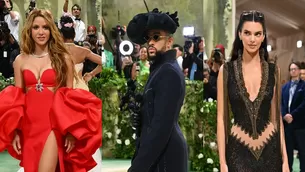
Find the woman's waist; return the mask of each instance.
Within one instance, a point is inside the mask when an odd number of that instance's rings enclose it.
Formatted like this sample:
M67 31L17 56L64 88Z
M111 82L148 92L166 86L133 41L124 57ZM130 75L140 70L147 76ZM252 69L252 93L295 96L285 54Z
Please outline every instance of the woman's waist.
M84 82L83 78L79 78L78 76L78 78L74 80L73 84L74 86L73 85L74 88L83 89L89 91L89 88L85 81Z

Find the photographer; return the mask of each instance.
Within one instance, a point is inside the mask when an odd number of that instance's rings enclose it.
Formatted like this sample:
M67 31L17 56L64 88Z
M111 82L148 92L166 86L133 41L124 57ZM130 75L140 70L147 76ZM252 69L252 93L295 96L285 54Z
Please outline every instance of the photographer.
M222 53L222 50L218 48L216 48L212 51L211 56L208 63L210 63L211 67L210 75L215 77L218 78L218 73L220 68L223 63L224 63L225 59Z
M13 69L12 65L16 57L19 55L20 51L19 46L17 42L12 35L11 33L10 35L10 30L7 23L3 21L0 21L0 71L5 78L8 78L13 76Z
M75 30L76 34L74 40L75 44L79 45L81 46L86 38L86 26L84 22L82 21L80 17L81 13L81 9L80 5L76 4L74 4L71 9L72 13L72 18L75 24ZM63 7L63 11L65 13L63 14L68 13L68 6L69 0L65 0L64 6Z
M183 60L183 64L182 64L184 71L187 70L188 72L188 74L187 75L190 80L197 80L202 81L204 77L203 76L203 68L205 52L204 51L204 45L205 47L204 38L202 37L196 37L192 38L192 41L186 41L184 46L185 52Z
M12 11L13 7L13 4L11 0L0 0L0 21L5 21L8 25L9 30L10 28L10 32L17 41L18 43L19 39L19 26L20 14L16 11Z
M204 80L203 78L204 86L204 99L207 100L210 98L214 99L212 100L217 100L217 80L220 67L224 62L224 57L222 53L222 50L218 48L215 48L212 52L210 57L209 62L211 65L211 70L205 69L203 75L204 73Z

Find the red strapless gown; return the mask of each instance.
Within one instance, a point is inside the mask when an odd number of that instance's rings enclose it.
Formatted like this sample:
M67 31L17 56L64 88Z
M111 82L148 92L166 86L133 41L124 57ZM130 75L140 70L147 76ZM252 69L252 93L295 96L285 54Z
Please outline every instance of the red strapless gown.
M20 165L24 167L25 172L37 172L41 154L46 140L52 129L55 133L58 147L59 160L58 171L63 172L85 172L93 168L96 164L92 156L96 150L101 146L102 135L101 114L102 104L101 100L89 92L81 89L73 89L64 87L60 88L54 93L46 87L55 87L55 71L52 69L48 69L43 72L39 84L32 71L26 69L22 72L26 88L30 88L26 94L21 88L10 86L4 89L0 94L0 152L7 149L12 156L21 161ZM11 145L15 130L17 129L21 137L22 154L17 156ZM71 133L76 139L75 148L68 154L65 152L64 141L66 133Z

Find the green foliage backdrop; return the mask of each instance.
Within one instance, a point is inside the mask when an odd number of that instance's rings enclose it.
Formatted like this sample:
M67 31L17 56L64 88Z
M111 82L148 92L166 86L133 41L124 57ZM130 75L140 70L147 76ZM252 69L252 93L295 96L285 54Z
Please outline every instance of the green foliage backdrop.
M181 110L179 122L181 128L187 141L189 150L190 170L193 171L200 171L217 172L219 168L219 162L217 153L216 134L216 102L212 101L203 101L203 86L202 82L197 82L186 80L186 93L184 105ZM113 69L104 68L100 78L93 79L89 84L90 90L103 101L103 151L103 158L126 159L131 159L135 149L135 141L136 137L134 131L130 125L129 114L128 112L121 112L119 108L120 102L120 97L125 94L127 85L126 84L126 80L119 77ZM0 91L9 85L14 84L14 78L6 79L0 74ZM137 89L141 92L143 89L148 77L147 75L138 78L139 85Z

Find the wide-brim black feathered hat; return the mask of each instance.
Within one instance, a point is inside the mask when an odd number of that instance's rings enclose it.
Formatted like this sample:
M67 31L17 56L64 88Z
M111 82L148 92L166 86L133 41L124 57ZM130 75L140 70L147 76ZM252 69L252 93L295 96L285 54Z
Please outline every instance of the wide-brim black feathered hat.
M167 13L163 13L156 8L153 11L146 13L137 14L129 23L127 27L127 34L130 40L135 43L138 44L143 44L147 42L148 41L144 38L147 36L147 31L155 29L159 30L163 30L169 32L170 34L174 34L179 26L179 24L177 16L178 13L176 12L172 14Z

